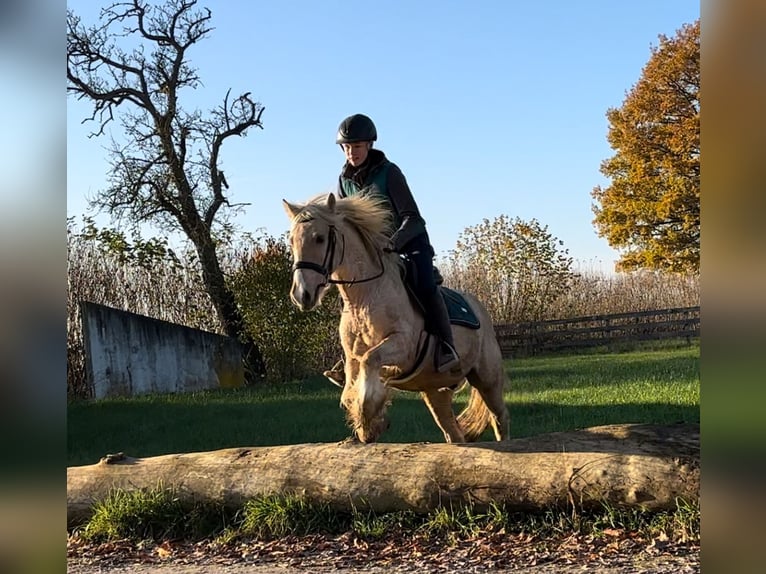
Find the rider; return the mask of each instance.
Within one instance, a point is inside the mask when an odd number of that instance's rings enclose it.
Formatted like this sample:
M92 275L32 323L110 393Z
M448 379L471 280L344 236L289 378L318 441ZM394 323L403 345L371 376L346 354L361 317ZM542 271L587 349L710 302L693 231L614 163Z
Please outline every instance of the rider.
M371 194L385 199L391 209L394 222L394 231L390 238L393 250L410 258L415 265L417 277L415 288L419 299L425 307L426 330L436 335L438 340L435 361L437 371L444 372L456 367L459 363L446 306L434 278L433 258L434 254L423 220L404 176L398 166L388 160L382 151L373 148L373 142L377 140L377 130L372 120L364 114L354 114L344 119L338 129L336 140L343 150L346 160L339 177L338 193L341 198L360 194Z

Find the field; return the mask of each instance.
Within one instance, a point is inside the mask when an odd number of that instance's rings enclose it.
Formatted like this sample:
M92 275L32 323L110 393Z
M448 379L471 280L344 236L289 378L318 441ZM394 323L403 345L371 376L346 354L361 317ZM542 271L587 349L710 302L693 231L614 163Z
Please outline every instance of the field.
M190 452L232 447L339 441L350 435L338 404L341 391L322 378L236 390L88 402L72 401L68 407L68 466L96 463L106 453L123 452L136 458L176 452ZM511 416L511 434L515 437L615 423L643 422L647 423L698 422L700 390L699 363L699 343L621 352L599 352L505 361L510 384L505 397ZM390 409L392 427L380 438L384 442L442 442L443 438L418 394L398 392ZM455 410L462 409L468 393L461 393L455 400ZM489 430L483 438L492 440Z

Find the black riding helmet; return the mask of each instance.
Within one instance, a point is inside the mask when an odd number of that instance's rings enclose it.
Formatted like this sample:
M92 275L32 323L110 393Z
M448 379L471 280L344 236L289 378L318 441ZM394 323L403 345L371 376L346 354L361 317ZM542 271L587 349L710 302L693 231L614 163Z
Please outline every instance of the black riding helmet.
M373 122L368 116L361 114L354 114L344 119L339 126L336 141L337 144L352 143L367 141L377 141L377 133L376 128Z

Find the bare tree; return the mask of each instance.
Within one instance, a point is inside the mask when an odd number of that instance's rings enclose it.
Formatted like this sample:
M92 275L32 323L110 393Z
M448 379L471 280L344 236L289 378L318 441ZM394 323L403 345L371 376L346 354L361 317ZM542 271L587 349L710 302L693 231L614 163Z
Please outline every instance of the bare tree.
M112 136L109 154L111 167L107 186L90 201L92 205L111 214L114 219L134 225L146 222L168 229L183 232L193 244L200 261L204 283L218 314L224 332L243 341L247 345L249 369L262 375L264 367L260 352L245 333L242 317L233 294L226 284L216 249L216 230L226 229L229 215L241 205L230 204L223 192L229 187L219 165L223 143L233 136L245 136L250 127L262 128L261 117L265 107L251 99L250 91L232 99L227 91L221 105L205 114L198 110L187 111L180 106L180 91L200 87L200 79L188 60L188 50L212 32L210 9L196 9L197 0L167 0L158 7L141 0L113 3L101 11L98 24L87 28L74 12L67 12L67 91L78 99L89 101L93 107L93 114L84 120L95 124L91 137L103 136L108 125L116 119L121 130L119 140Z

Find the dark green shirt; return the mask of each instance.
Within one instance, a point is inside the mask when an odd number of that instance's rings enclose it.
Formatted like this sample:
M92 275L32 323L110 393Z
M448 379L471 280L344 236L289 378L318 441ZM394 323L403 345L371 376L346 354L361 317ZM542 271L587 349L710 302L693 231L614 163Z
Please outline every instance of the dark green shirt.
M419 244L424 241L430 245L425 224L402 172L396 165L388 160L381 150L371 149L366 161L359 167L351 166L348 162L343 166L338 185L338 193L340 197L347 197L359 194L372 194L385 200L391 208L394 223L391 238L394 249L399 252L407 252L407 245L417 239Z

